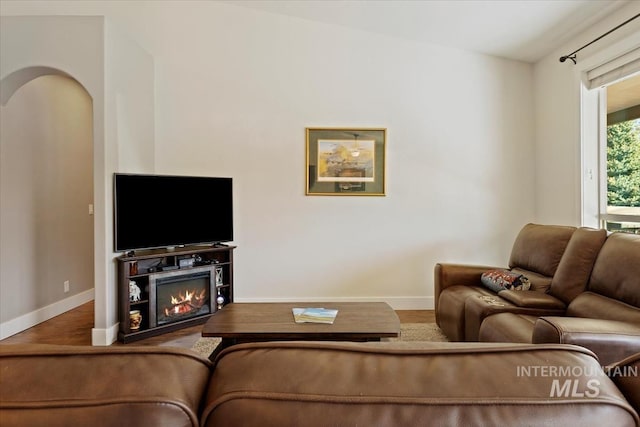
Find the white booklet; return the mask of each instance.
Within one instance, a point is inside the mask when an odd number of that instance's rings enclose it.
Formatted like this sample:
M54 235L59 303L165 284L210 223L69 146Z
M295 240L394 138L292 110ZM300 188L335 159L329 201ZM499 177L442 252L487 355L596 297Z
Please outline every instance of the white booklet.
M292 308L294 319L296 323L322 323L333 324L338 312L338 309L312 308Z

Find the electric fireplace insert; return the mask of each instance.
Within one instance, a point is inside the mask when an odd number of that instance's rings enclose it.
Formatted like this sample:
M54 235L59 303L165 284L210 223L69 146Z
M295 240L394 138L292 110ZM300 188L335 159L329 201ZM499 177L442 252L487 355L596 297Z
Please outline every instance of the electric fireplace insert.
M206 315L214 312L215 286L211 266L199 268L191 268L187 272L179 270L171 273L155 274L150 275L149 280L150 312L149 326L154 327L195 317Z

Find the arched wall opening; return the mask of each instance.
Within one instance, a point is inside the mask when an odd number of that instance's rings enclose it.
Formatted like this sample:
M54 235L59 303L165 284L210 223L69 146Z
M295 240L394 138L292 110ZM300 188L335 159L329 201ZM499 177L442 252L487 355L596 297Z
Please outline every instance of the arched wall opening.
M10 335L77 306L94 298L94 232L93 215L88 211L93 204L93 104L91 96L81 83L64 71L48 67L27 67L11 73L0 81L0 90L2 105L0 112L0 203L9 209L4 209L1 221L0 248L2 255L0 262L0 321L3 325L3 335Z

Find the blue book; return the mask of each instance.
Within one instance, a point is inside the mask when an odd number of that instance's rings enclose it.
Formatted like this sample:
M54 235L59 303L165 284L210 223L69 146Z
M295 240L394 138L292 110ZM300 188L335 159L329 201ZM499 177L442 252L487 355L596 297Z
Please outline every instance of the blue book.
M294 319L296 323L320 323L333 324L338 312L338 309L312 308L292 308Z

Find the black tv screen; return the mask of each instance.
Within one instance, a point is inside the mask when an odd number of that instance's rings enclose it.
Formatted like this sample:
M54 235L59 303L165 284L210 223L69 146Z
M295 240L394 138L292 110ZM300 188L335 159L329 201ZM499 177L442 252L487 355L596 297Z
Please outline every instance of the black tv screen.
M115 174L114 176L114 243L115 251L168 247L196 244L210 244L233 241L232 178L130 174Z

